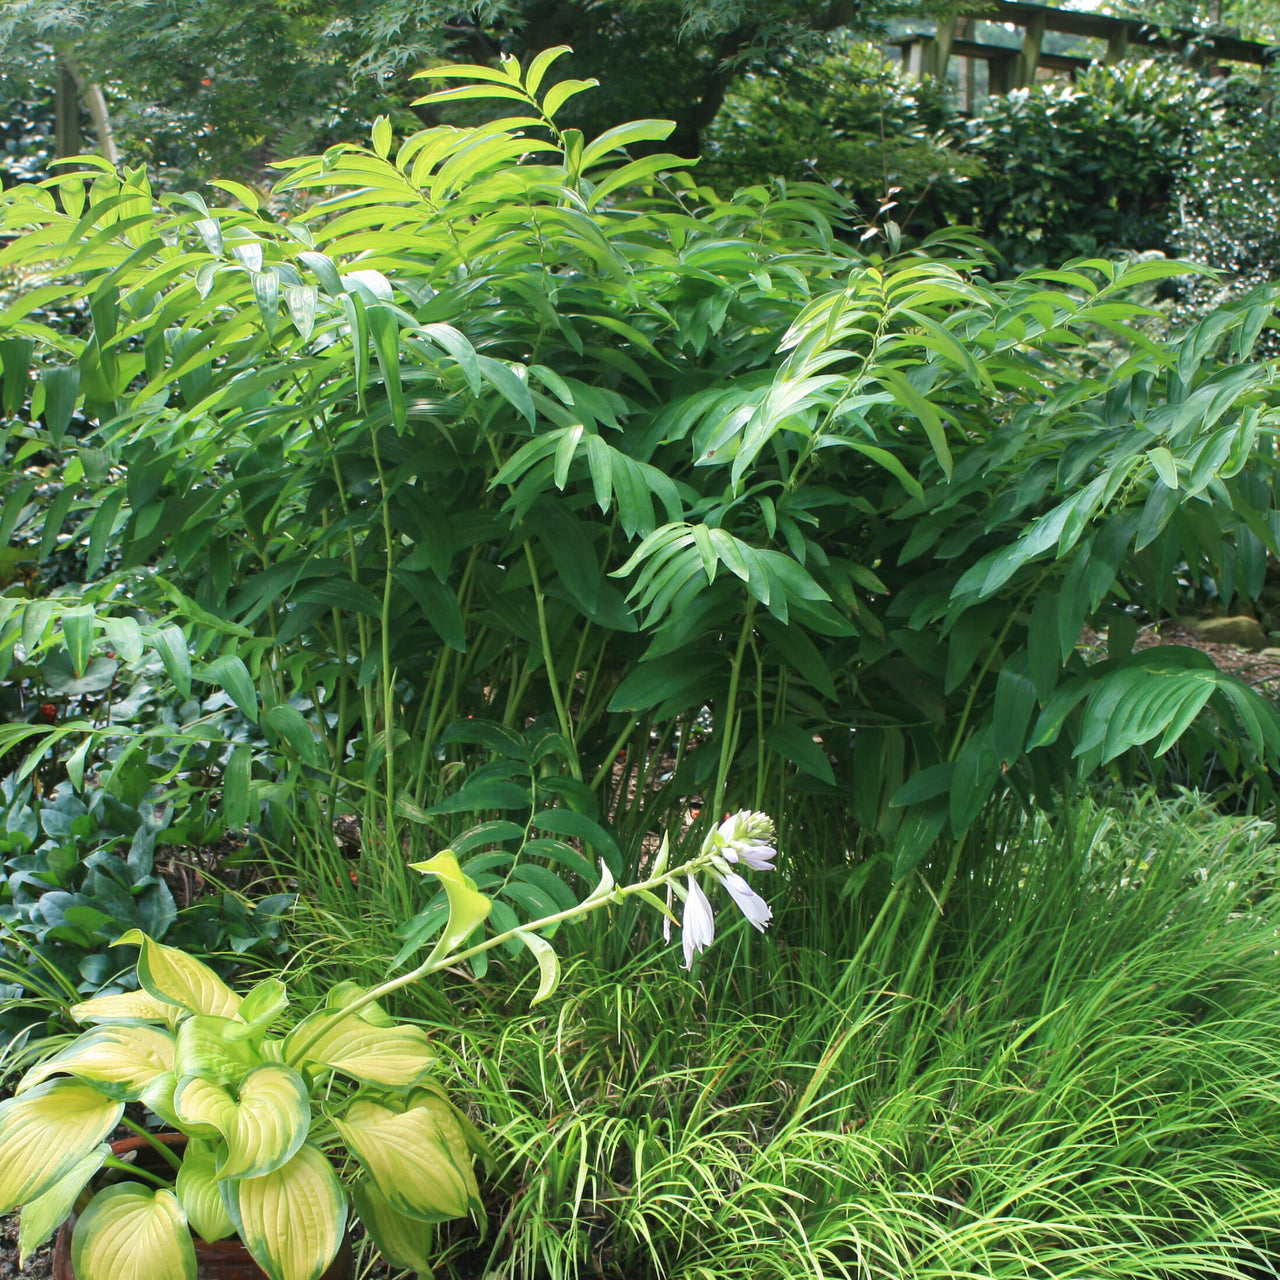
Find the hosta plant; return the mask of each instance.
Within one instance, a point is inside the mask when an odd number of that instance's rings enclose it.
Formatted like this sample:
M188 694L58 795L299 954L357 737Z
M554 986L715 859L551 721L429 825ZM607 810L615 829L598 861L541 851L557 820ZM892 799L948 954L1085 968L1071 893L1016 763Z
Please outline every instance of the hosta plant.
M78 1280L196 1280L193 1233L210 1242L236 1233L271 1280L318 1280L338 1252L352 1208L388 1260L421 1273L430 1272L430 1224L482 1210L472 1157L486 1152L484 1140L433 1075L434 1054L425 1031L393 1020L380 1001L431 972L517 939L537 960L540 979L535 1001L550 995L559 980L559 960L543 932L635 894L678 924L671 905L682 899L685 963L713 940L714 915L699 878L718 881L752 924L763 930L772 913L739 872L771 869L773 825L764 815L740 812L710 834L692 859L670 867L665 844L644 880L618 887L607 870L585 900L526 926L484 935L492 903L461 870L451 849L415 866L440 881L448 897L448 920L430 955L415 969L367 990L345 981L331 988L323 1004L286 1029L286 985L270 976L240 996L199 960L133 929L118 942L140 947L137 992L97 996L73 1007L71 1016L87 1030L23 1076L14 1097L0 1104L0 1213L23 1205L20 1243L24 1257L76 1211L71 1257ZM154 1131L125 1113L141 1107L187 1141L179 1150L155 1143L174 1177L167 1179L115 1157L106 1141L121 1123L147 1137Z

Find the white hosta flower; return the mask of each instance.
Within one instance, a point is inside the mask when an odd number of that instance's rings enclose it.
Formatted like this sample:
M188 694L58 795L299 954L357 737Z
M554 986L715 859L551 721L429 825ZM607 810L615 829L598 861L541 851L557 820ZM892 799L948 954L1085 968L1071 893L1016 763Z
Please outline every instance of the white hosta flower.
M752 889L743 877L733 872L727 872L720 875L721 882L745 917L754 927L763 932L772 918L773 913L766 901Z
M731 864L740 862L754 870L772 870L777 851L769 842L773 840L775 832L773 821L766 814L750 811L741 811L727 818L707 840L724 861Z
M694 954L710 945L714 937L714 916L709 901L693 876L688 876L688 887L682 924L682 942L686 969L691 968Z

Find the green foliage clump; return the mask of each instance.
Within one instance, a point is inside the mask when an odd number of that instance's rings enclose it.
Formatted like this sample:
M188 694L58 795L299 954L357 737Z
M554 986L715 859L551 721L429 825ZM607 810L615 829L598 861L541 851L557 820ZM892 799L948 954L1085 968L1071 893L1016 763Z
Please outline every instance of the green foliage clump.
M372 141L286 162L275 207L233 182L212 206L198 194L156 201L142 172L64 175L8 198L3 264L41 266L45 281L5 318L4 399L11 412L9 492L29 482L21 464L36 452L64 461L65 499L38 544L87 541L99 605L74 617L83 658L95 656L122 605L143 610L173 678L221 684L270 750L234 743L199 716L183 733L228 747L224 804L245 817L320 795L328 813L359 795L444 844L455 829L454 771L475 749L451 727L470 717L556 734L545 753L495 767L538 777L543 757L563 762L562 804L597 820L610 813L633 858L644 831L692 798L763 809L785 788L796 828L874 831L901 877L932 853L944 858L998 791L1044 801L1063 776L1183 750L1240 765L1275 757L1280 717L1248 688L1191 650L1130 651L1137 620L1171 606L1187 573L1213 581L1222 596L1257 596L1275 539L1273 458L1259 446L1276 420L1271 370L1250 355L1274 311L1271 293L1250 295L1163 347L1150 341L1130 289L1184 272L1178 265L1092 260L991 285L982 249L962 237L888 260L864 257L834 232L848 208L820 188L749 187L729 201L696 184L675 155L618 153L662 142L672 125L643 120L587 141L556 118L587 81L546 82L554 50L529 65L433 70L472 82L429 95L427 105L496 100L524 115L394 139L384 119ZM11 741L139 750L150 732L125 726L17 726ZM23 313L87 290L92 329L69 335ZM53 614L15 594L0 651L53 631ZM1085 623L1109 630L1107 660L1088 664L1075 645ZM489 816L530 808L499 787ZM74 411L95 427L72 443L65 433Z
M1073 84L1051 83L990 97L958 136L964 151L983 160L983 173L967 190L973 204L967 208L952 205L952 216L976 226L1014 268L1060 263L1071 257L1124 250L1168 250L1179 213L1174 187L1190 145L1214 121L1216 90L1193 73L1170 64L1142 62L1088 68Z
M955 148L953 137L963 126L949 88L938 80L913 80L885 62L877 47L853 43L814 62L791 62L744 76L734 87L708 133L700 175L724 188L774 179L827 181L869 218L891 190L899 192L896 219L930 230L939 222L938 211L963 202L962 187L983 172L984 162Z

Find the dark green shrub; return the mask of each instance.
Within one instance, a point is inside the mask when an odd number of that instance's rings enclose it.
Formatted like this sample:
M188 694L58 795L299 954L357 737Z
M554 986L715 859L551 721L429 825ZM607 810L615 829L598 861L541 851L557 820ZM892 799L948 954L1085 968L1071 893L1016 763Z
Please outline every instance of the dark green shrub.
M964 126L948 86L936 80L916 81L884 62L879 48L855 43L812 64L795 61L747 75L735 85L707 135L700 176L722 188L766 182L775 177L828 183L850 200L863 219L871 220L891 190L897 206L891 217L922 235L945 222L947 209L968 207L965 188L984 171L984 161L954 145Z
M1126 250L1167 250L1179 211L1173 189L1188 150L1214 117L1216 90L1194 74L1170 63L1133 62L1114 67L1093 66L1073 84L1054 82L989 98L956 137L964 152L983 160L983 172L966 190L971 206L951 205L950 215L979 228L1013 268L1058 264L1072 257Z

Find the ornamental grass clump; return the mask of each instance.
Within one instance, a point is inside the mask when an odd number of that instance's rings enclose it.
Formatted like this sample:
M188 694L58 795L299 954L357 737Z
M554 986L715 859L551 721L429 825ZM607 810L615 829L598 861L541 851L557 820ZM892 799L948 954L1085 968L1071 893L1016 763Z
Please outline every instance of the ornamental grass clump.
M483 1212L473 1159L491 1157L482 1135L447 1095L434 1070L436 1055L423 1029L395 1021L382 1005L385 998L430 974L516 940L535 957L541 975L535 1003L550 995L561 977L558 957L543 932L635 895L675 923L657 891L737 862L768 870L776 856L770 819L752 812L728 819L692 857L671 868L665 843L646 880L619 887L603 864L599 884L578 904L524 926L483 934L494 903L461 870L452 849L415 866L440 881L448 899L448 918L429 956L410 972L367 989L345 980L329 988L318 1008L283 1030L289 999L284 982L269 976L241 997L200 960L131 929L117 944L139 946L139 991L98 996L72 1007L72 1018L89 1029L24 1075L13 1098L0 1104L0 1213L23 1205L19 1245L24 1258L75 1211L71 1256L78 1280L196 1280L193 1232L209 1243L236 1233L271 1280L318 1280L340 1249L351 1208L389 1261L429 1274L433 1223ZM124 1114L131 1103L188 1141L180 1151L154 1141L172 1176L167 1178L114 1156L106 1140L121 1124L150 1139L154 1129ZM700 931L702 922L686 910L684 932ZM750 890L753 924L763 902Z

